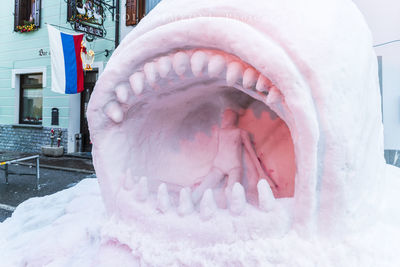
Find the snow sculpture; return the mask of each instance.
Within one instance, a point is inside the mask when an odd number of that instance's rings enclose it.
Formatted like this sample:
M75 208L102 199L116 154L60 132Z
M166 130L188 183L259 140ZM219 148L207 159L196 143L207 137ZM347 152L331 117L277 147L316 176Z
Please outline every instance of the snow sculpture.
M124 244L131 244L133 233L156 234L167 240L189 240L203 244L253 238L256 232L258 237L280 235L292 229L303 235L316 231L328 234L350 231L356 220L362 221L379 202L379 188L384 171L383 140L376 60L372 47L370 33L360 13L350 0L263 1L225 0L217 1L163 0L123 41L113 55L97 84L88 107L88 114L95 166L107 211L118 227L110 227L106 234ZM229 152L236 147L228 144L226 149L218 137L224 130L222 116L228 108L239 115L236 126L250 138L241 138L246 151L251 147L254 152L242 153L241 161L235 164L227 159L238 160L238 152ZM224 205L223 184L229 182L228 210ZM229 167L238 167L241 175L229 181ZM197 178L206 177L228 162L227 168L217 173L215 180Z

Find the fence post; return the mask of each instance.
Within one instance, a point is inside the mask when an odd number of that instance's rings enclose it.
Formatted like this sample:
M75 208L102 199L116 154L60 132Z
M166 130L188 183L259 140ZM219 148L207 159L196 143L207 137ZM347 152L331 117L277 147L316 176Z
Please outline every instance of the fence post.
M37 186L37 190L40 190L40 170L39 157L37 157L36 160L36 170Z

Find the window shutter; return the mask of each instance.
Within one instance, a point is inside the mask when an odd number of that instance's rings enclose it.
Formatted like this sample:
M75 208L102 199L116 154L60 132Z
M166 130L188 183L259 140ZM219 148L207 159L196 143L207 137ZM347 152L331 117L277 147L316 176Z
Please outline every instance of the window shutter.
M18 29L15 27L19 26L20 16L19 7L20 5L19 0L15 0L15 4L14 19L14 31L15 31Z
M145 4L146 0L126 0L126 26L136 25L144 16L145 14Z
M136 25L136 16L137 4L137 0L126 0L126 26Z
M139 22L145 15L145 2L147 1L143 0L138 0L137 14L138 20Z
M35 3L35 8L34 12L31 13L34 13L34 22L36 27L39 28L40 26L40 21L41 5L41 0L36 0Z

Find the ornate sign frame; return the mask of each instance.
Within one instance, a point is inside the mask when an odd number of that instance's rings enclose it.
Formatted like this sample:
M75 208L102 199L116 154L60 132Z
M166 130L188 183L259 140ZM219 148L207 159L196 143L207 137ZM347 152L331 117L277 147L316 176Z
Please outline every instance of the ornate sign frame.
M104 22L106 18L106 8L111 14L114 21L114 13L115 5L113 0L111 4L106 2L102 0L66 0L68 5L67 20L71 25L75 31L83 32L89 35L89 40L98 37L102 38L106 36L106 30L104 26Z

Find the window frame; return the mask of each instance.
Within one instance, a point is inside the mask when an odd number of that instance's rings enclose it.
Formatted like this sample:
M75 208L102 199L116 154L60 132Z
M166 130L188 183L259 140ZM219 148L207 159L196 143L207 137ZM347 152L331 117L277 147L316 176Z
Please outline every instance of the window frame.
M32 0L14 0L14 31L18 32L17 26L24 26L21 16L22 1L26 1L29 2ZM40 22L41 20L41 0L35 0L35 3L34 10L30 11L33 19L33 23L37 29L40 28L41 24Z
M25 73L20 75L19 94L19 109L18 124L23 125L35 125L42 126L43 124L43 80L45 77L43 73L39 72L36 72L32 73ZM42 120L40 123L30 122L24 122L23 119L23 114L24 102L23 104L24 97L23 92L24 94L24 89L38 89L42 90ZM24 81L24 76L28 76L31 75L41 75L42 77L42 83L40 84L36 84L27 86L23 81Z

